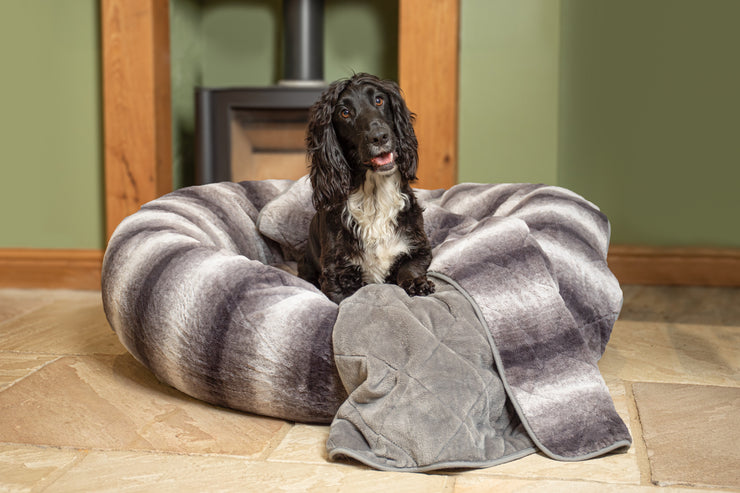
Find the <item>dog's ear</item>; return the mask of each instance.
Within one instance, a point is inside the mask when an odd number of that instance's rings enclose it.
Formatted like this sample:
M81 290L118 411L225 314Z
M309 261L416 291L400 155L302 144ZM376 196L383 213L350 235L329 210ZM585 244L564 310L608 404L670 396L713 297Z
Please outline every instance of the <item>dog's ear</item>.
M390 81L383 81L389 86L385 91L389 96L391 101L396 136L398 137L398 157L397 162L404 179L408 181L415 181L418 164L418 145L416 136L413 127L415 116L408 108L401 94L399 87L394 83Z
M306 139L308 160L310 167L309 175L313 190L313 202L316 209L321 210L344 200L349 193L351 177L349 167L335 133L332 120L338 98L346 85L346 81L339 81L332 84L312 107L310 111L308 130Z

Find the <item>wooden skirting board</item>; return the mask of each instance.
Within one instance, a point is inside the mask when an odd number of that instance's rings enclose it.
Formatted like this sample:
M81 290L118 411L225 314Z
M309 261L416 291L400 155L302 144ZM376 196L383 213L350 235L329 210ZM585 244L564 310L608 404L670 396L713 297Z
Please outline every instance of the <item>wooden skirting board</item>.
M56 249L0 249L0 287L7 288L37 288L91 290L99 290L101 283L101 274L103 251L97 250Z
M622 284L724 286L740 287L740 249L661 248L615 245L610 248L608 260L610 267ZM0 249L0 287L98 290L100 286L103 250Z
M612 245L609 251L608 262L611 269L622 284L669 285L725 286L740 287L740 249L678 248L643 247L620 245Z

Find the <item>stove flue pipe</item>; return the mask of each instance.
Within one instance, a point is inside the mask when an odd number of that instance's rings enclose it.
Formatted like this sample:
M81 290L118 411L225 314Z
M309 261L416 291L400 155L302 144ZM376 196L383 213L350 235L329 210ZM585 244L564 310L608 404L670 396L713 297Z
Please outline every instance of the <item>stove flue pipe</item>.
M283 0L283 39L284 43L283 58L283 78L279 85L304 86L318 86L325 85L323 78L323 51L324 47L323 38L323 21L324 0Z

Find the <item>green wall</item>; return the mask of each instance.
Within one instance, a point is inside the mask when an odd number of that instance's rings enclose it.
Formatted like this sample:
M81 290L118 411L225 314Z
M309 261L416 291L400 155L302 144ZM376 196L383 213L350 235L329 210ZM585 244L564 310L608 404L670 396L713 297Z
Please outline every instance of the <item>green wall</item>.
M563 0L562 19L558 183L585 195L600 205L613 222L613 242L676 246L740 246L740 26L740 3L736 0L619 0Z
M485 182L526 181L559 184L573 189L601 206L613 222L613 242L654 245L740 247L740 123L739 2L735 0L462 0L460 72L460 180ZM0 247L101 248L104 243L99 15L98 0L5 0L0 3L0 58L4 63L0 83L0 148L3 154L0 183ZM278 80L280 0L171 0L175 184L187 184L192 160L193 88L199 85L269 85ZM397 9L397 0L326 0L326 80L332 80L360 70L391 78L397 77L397 18L386 13Z
M461 19L459 150L459 182L539 182L557 184L559 4L558 0L462 0Z
M489 182L526 181L555 184L571 188L599 205L612 221L614 243L671 246L740 247L740 28L740 3L736 0L526 0L518 1L462 0L460 91L460 180Z
M101 101L98 0L3 0L0 4L0 59L3 65L0 80L0 150L2 154L0 182L0 247L79 248L101 248L104 242L103 215Z

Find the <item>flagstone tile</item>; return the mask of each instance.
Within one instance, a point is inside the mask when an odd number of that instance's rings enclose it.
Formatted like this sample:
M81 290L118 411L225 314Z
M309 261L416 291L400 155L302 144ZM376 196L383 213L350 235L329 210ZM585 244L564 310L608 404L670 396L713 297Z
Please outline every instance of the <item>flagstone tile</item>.
M48 365L0 393L0 442L20 443L66 447L117 450L152 450L185 453L228 454L254 458L271 451L291 425L285 421L246 414L209 405L191 398L157 381L155 377L129 355L99 355L95 356L64 357Z
M688 485L706 487L740 488L740 388L648 383L634 383L633 390L643 429L643 436L648 454L653 482L660 485Z
M726 326L705 326L697 325L618 321L615 325L604 355L599 363L600 371L608 378L616 378L628 381L637 381L698 384L728 386L740 386L740 327Z
M292 462L316 464L325 464L329 462L326 444L329 434L329 426L296 424L288 433L279 445L268 457L268 461L281 462Z
M71 291L50 295L51 301L38 308L0 324L0 350L60 354L91 354L95 353L120 354L126 351L108 324L102 306L99 292L77 292Z
M740 326L740 288L727 288L684 286L648 286L628 285L622 287L624 294L624 305L620 315L620 320L677 323L697 325L723 325Z
M0 444L0 491L27 492L42 490L62 475L78 460L83 456L85 452L9 444Z
M444 492L448 482L448 477L401 473L387 473L360 468L337 465L288 464L284 463L254 462L231 457L172 455L93 451L53 485L55 491L92 491L101 492L154 491L168 493L235 491L338 492L342 491L363 492L391 491L395 493L416 492Z
M615 484L581 481L533 480L495 478L476 476L463 476L456 479L454 493L486 493L490 492L503 493L538 493L542 492L555 493L659 493L699 493L716 492L716 490L705 490L689 488L658 488L650 486Z
M0 324L28 312L38 308L51 301L50 296L54 291L13 289L0 289Z
M513 477L527 479L540 479L573 480L592 481L616 484L640 484L640 472L635 455L634 448L626 453L620 454L612 454L601 457L579 462L563 462L552 459L541 453L532 454L517 460L482 470L471 471L465 475L480 476Z
M0 391L17 381L30 374L59 357L52 355L39 355L24 353L18 353L0 352Z

